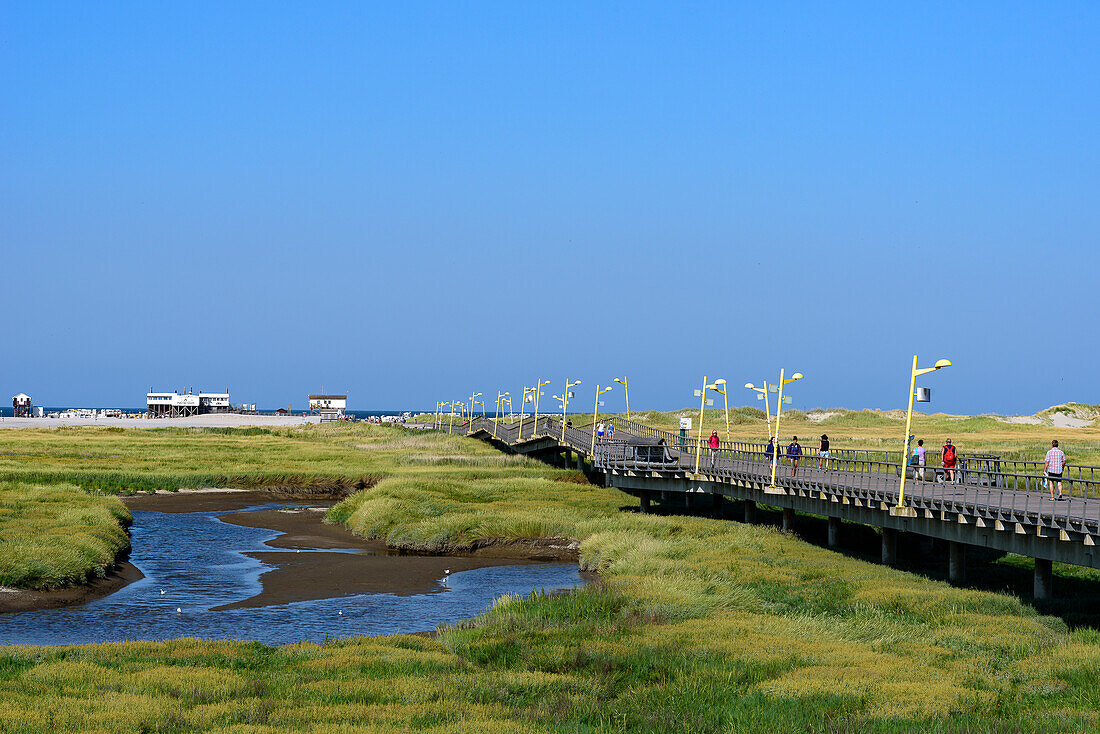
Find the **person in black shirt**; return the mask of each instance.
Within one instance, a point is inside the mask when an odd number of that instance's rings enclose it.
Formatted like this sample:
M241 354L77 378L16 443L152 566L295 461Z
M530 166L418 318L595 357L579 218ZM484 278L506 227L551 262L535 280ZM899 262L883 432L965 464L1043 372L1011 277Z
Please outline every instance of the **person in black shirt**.
M830 447L829 437L825 434L822 434L820 438L820 453L822 468L827 470L829 462L830 455L829 451Z

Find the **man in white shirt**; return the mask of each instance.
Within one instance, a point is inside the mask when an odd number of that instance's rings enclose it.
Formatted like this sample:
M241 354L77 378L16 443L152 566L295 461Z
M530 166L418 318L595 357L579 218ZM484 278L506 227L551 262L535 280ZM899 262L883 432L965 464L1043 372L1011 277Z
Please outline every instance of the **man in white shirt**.
M1066 457L1064 453L1058 446L1058 440L1053 440L1051 449L1046 453L1044 467L1052 500L1064 500L1062 493L1062 478L1066 461ZM1055 484L1057 484L1057 496L1055 496Z

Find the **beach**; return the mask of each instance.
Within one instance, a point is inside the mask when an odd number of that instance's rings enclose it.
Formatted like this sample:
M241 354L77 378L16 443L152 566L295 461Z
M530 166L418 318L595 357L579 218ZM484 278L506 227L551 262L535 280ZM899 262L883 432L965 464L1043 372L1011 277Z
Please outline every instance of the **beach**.
M65 418L50 418L0 417L0 428L16 429L37 428L49 429L67 426L96 426L134 428L195 427L298 426L304 422L317 423L321 420L319 416L305 416L248 415L231 413L216 413L185 417L163 418L85 418L81 417Z

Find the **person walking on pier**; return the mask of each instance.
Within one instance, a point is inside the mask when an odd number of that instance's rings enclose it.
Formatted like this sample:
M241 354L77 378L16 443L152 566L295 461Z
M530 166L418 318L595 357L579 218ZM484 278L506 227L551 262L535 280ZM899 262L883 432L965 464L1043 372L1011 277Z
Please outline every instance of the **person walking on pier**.
M1058 440L1053 440L1051 446L1045 456L1044 467L1050 494L1052 500L1066 500L1062 493L1062 478L1066 460L1066 456L1060 448ZM1055 496L1055 484L1057 484L1057 496Z
M820 438L820 447L819 452L821 459L821 467L827 471L830 457L830 442L828 437L826 434L822 434Z
M917 464L916 473L917 479L923 481L925 477L925 470L927 455L927 451L923 444L923 440L918 440L917 445L914 451L917 458Z
M769 440L764 452L767 463L771 463L775 455L775 441L774 437L769 437Z
M713 431L707 442L710 450L710 462L711 468L715 468L716 458L720 444L720 440L718 436L717 431Z
M604 436L605 430L604 423L601 421L597 423L596 432L597 440L602 440Z
M787 446L787 456L792 465L792 478L796 477L799 461L802 455L802 448L798 442L797 436L793 436L792 443Z
M607 426L606 433L608 439L614 439L615 433L615 428L613 422L609 422Z
M941 455L941 464L945 472L945 479L950 482L955 482L955 469L957 457L956 447L952 443L951 439L947 439L943 447Z

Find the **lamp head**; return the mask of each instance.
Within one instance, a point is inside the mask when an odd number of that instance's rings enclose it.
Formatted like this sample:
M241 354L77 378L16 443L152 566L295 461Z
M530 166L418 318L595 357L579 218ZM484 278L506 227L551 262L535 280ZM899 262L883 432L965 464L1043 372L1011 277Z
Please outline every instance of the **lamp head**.
M754 384L752 383L747 383L743 386L746 388L755 390L756 388Z
M940 359L935 363L934 368L936 369L940 369L944 367L952 366L951 361L947 359Z
M794 380L802 379L804 376L801 372L797 372L789 379Z
M722 385L726 384L726 380L724 379L718 378L720 379L716 379L714 384L717 385Z

